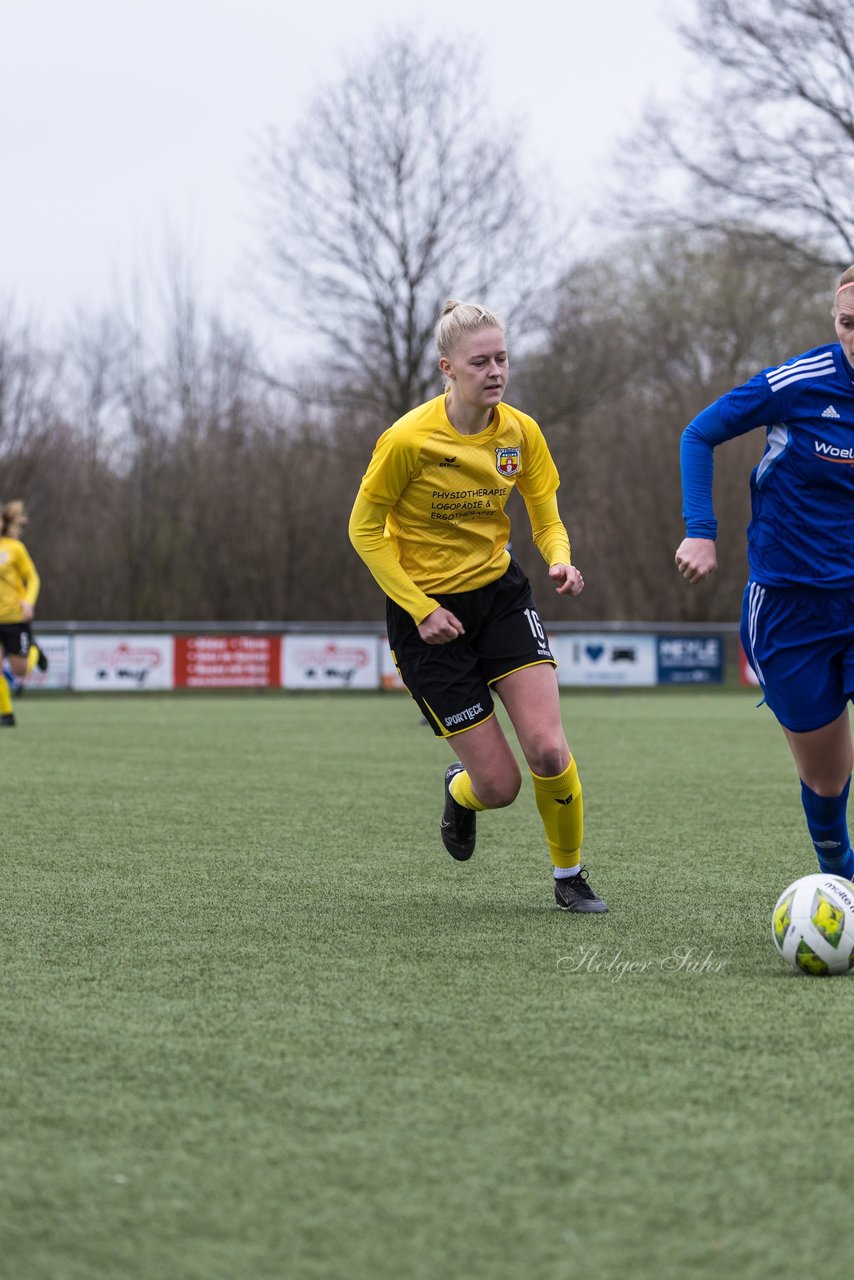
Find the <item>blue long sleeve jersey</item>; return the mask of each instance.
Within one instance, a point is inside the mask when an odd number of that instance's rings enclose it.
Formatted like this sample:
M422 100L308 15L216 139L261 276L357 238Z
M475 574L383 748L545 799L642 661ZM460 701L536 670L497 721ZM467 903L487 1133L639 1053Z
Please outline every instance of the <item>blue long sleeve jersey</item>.
M681 446L683 506L687 537L714 539L718 528L712 504L713 450L717 445L761 426L767 430L764 456L751 473L752 518L748 528L748 551L751 579L767 586L805 585L832 588L854 587L854 372L838 342L813 349L777 367L765 369L703 410L684 430Z

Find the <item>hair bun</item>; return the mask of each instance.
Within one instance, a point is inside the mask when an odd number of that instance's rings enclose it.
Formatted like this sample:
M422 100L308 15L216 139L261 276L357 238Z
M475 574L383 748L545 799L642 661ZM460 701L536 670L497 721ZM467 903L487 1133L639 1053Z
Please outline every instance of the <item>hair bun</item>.
M0 534L17 538L22 526L28 521L24 511L24 503L20 499L0 504Z

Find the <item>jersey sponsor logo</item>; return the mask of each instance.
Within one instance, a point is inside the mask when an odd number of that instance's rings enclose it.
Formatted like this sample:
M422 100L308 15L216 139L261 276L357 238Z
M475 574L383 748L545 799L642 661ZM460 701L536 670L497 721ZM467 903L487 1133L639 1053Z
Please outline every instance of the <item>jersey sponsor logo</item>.
M499 473L505 476L513 476L519 474L521 467L521 449L518 445L513 447L502 447L496 448L496 467Z
M831 404L823 411L821 416L824 418L835 419L839 419L841 416L834 406Z
M440 467L446 467L460 469L460 464L457 460L456 456L452 456L448 457L444 457L442 461L439 464Z
M841 448L832 445L827 442L814 439L815 454L825 460L854 466L854 447Z
M501 497L505 494L506 490L500 488L474 488L458 491L432 490L432 498L437 498L450 500L461 499L467 500L477 498Z

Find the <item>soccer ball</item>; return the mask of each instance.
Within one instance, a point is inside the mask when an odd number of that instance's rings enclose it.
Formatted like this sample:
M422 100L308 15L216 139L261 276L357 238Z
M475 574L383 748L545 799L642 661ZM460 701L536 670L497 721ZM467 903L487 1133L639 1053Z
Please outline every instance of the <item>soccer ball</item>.
M847 973L854 965L854 883L841 877L820 873L805 876L790 884L779 897L772 916L772 935L779 953L793 967L805 973L815 975L834 975Z

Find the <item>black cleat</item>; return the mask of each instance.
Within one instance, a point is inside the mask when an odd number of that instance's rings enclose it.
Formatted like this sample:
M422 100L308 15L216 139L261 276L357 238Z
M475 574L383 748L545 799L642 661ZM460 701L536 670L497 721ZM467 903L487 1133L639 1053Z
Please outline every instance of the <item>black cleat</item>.
M608 911L608 906L594 891L589 884L586 870L583 866L574 876L554 880L554 889L556 904L563 910L578 913L602 913Z
M442 839L446 849L454 859L461 861L469 859L474 851L476 839L476 811L464 808L455 801L450 790L451 780L465 767L457 760L447 768L444 779L445 799L444 810L440 828Z
M15 727L16 723L14 714L8 714L0 715L0 727Z

